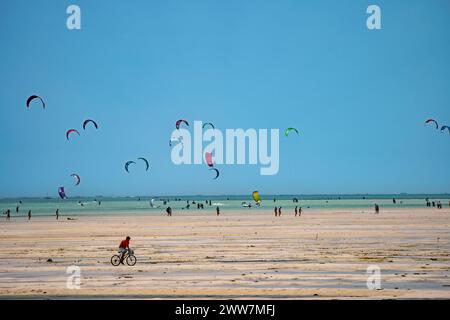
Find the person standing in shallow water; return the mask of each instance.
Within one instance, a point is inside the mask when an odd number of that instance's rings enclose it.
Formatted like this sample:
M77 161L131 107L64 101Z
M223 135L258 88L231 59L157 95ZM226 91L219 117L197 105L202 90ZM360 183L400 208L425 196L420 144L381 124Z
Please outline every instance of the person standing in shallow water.
M172 211L171 207L168 207L166 210L168 216L172 216Z
M274 209L275 217L279 216L278 215L278 209L276 206Z
M278 212L278 216L281 216L281 211L282 207L279 207Z
M375 204L375 213L378 214L379 212L379 208L378 204Z
M298 213L298 207L296 206L294 210L295 213L295 217L297 217Z
M60 219L59 218L59 209L57 209L55 213L56 215L56 220Z
M216 208L217 217L218 216L220 215L220 209L218 205Z
M10 219L10 209L8 209L6 213L6 220L9 221Z
M31 215L32 213L30 209L28 212L28 220L31 220Z
M302 207L300 207L299 210L299 217L301 217L302 211Z

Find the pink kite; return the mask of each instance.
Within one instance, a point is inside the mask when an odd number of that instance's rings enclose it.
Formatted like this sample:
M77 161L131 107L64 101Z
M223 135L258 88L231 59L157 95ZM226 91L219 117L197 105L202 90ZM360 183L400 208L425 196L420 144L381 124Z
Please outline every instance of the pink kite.
M209 167L213 167L214 166L212 158L212 153L206 152L205 154L205 158L206 162Z
M185 120L181 119L177 121L176 124L176 129L179 129L181 124L181 123L185 123L188 127L189 125L189 123Z
M66 139L69 140L69 135L72 133L78 133L76 134L80 135L78 131L74 129L71 129L67 131L66 134Z
M429 119L424 122L427 124L434 123L434 124L436 127L437 130L439 127L439 126L436 120L433 119Z

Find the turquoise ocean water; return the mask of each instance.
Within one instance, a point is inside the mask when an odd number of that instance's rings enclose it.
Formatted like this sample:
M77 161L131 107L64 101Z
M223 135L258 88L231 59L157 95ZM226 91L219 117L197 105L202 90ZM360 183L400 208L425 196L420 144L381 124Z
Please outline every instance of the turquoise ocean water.
M143 197L82 197L62 200L53 198L0 199L0 214L10 208L13 217L26 216L28 210L32 210L33 216L54 216L55 210L59 208L61 216L68 215L72 216L89 215L119 215L124 213L143 214L164 214L167 206L173 207L174 213L181 212L197 212L197 205L192 203L192 201L205 204L203 212L214 212L216 206L220 206L221 210L229 210L244 209L254 212L261 210L272 210L276 206L291 211L296 206L300 206L304 209L314 210L319 209L333 209L337 210L354 209L372 209L375 203L379 204L381 208L416 208L425 207L427 197L432 201L441 201L444 207L449 207L450 194L437 194L433 195L421 194L410 195L406 194L401 195L388 194L384 195L261 195L262 200L260 208L255 207L251 195L233 196L175 196L153 197L149 196ZM242 202L253 204L251 208L242 208ZM211 200L212 206L206 205L206 200ZM189 209L185 209L188 200L191 204ZM300 203L294 203L292 198L297 198ZM150 203L150 199L154 199L154 208ZM19 206L19 212L16 214L16 206ZM392 198L396 198L396 204L393 203Z

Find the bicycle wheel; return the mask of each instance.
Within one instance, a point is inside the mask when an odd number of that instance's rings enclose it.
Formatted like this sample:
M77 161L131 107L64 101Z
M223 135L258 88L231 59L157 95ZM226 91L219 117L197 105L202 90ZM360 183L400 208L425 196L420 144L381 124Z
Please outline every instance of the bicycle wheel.
M136 264L137 260L137 258L133 255L131 255L126 258L126 263L130 266L134 266Z
M111 258L111 264L114 266L118 266L120 263L120 256L118 255L113 255Z

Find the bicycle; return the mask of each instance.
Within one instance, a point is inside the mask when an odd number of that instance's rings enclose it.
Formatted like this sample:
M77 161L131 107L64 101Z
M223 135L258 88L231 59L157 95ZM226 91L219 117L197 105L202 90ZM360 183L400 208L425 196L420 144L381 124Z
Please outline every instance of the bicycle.
M134 251L130 249L128 249L124 254L123 260L126 261L127 265L129 266L133 266L136 264L137 260L137 259L134 254ZM119 254L116 254L111 257L111 264L114 266L119 266L120 262L121 262L121 258Z

